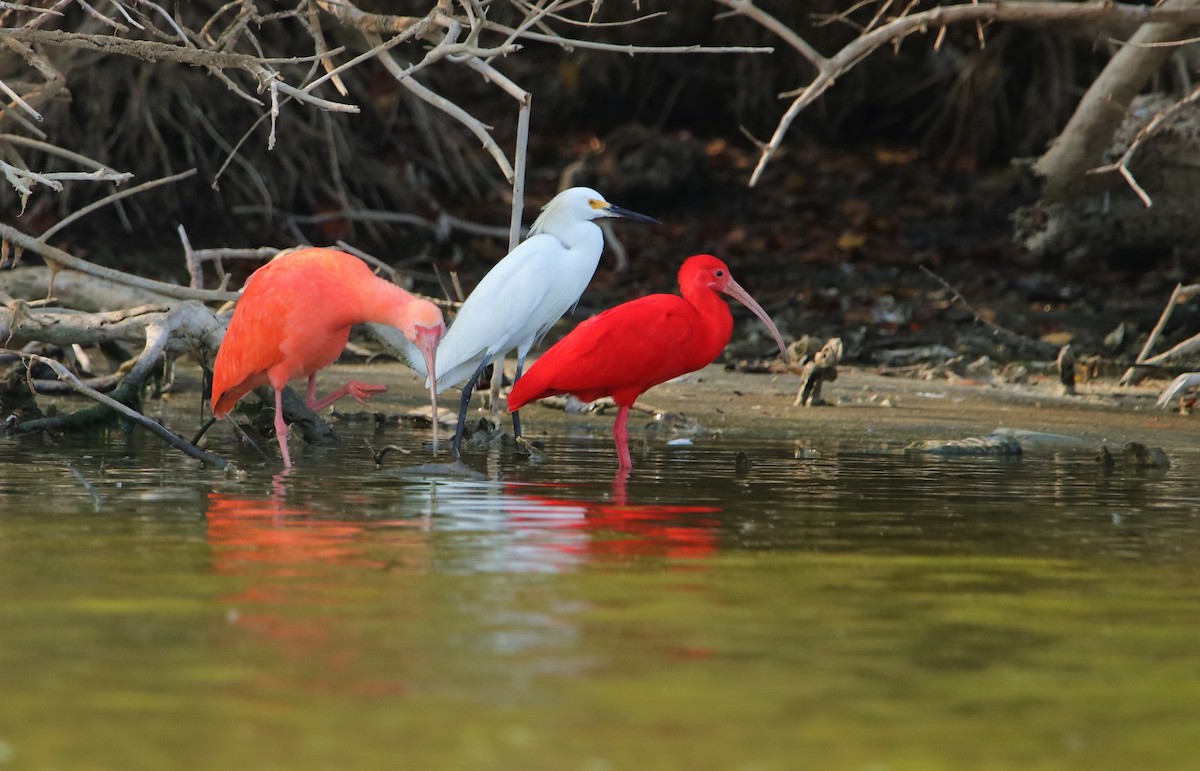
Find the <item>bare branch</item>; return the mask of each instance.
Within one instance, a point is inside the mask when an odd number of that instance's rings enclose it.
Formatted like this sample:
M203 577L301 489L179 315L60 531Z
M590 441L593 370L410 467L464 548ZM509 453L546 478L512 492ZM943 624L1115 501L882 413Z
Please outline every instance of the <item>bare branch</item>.
M6 95L15 103L29 114L35 120L40 123L44 120L42 115L34 109L18 94L14 91L2 80L0 80L0 91Z
M732 13L745 16L777 36L819 69L828 61L792 29L765 11L755 6L753 0L716 0L717 2L730 8Z
M261 214L266 212L282 217L291 223L302 224L318 224L331 221L343 220L358 222L375 222L416 226L433 231L439 241L445 241L451 231L460 231L468 234L496 238L504 238L509 235L509 229L473 222L442 212L434 221L411 213L354 209L324 212L316 215L304 215L279 211L262 207L240 207L233 210L237 214Z
M419 98L451 116L475 135L499 167L506 180L513 182L515 178L513 167L490 134L487 126L456 104L424 86L405 74L404 69L387 51L379 53L378 59L400 84ZM377 37L373 42L378 43Z
M465 60L467 66L483 75L487 79L501 88L518 102L518 125L513 160L514 174L512 178L512 197L513 201L510 222L509 251L517 247L522 229L522 217L524 205L524 191L532 94L521 88L481 58L473 56Z
M779 149L788 130L798 114L823 94L842 76L882 46L899 42L909 35L960 23L1007 22L1022 24L1039 24L1057 22L1109 21L1142 24L1153 22L1200 22L1200 7L1171 4L1148 6L1099 0L1080 2L962 2L913 13L907 7L896 17L862 34L831 57L823 57L804 40L793 34L754 4L753 0L714 0L719 4L751 19L778 35L817 67L818 72L807 85L780 95L794 99L781 118L770 140L762 147L759 160L751 176L750 185L756 185L770 160Z
M151 62L168 61L219 69L232 68L245 70L255 77L260 88L268 88L273 83L283 93L322 109L339 112L358 113L360 109L355 105L340 103L322 99L283 82L279 73L267 68L259 57L249 55L179 46L153 41L124 39L119 37L99 35L86 35L57 31L47 31L20 28L16 29L0 29L0 39L9 38L24 42L54 47L72 48L126 56Z
M1178 303L1187 301L1200 294L1200 284L1187 285L1177 284L1153 329L1135 360L1136 365L1127 369L1118 382L1123 386L1136 385L1146 373L1144 367L1138 365L1161 363L1175 355L1179 355L1179 346L1153 358L1149 355L1156 344L1167 322ZM1184 342L1183 354L1190 350Z
M0 239L7 240L41 256L48 261L56 264L61 268L66 268L127 286L143 289L177 299L192 299L204 301L225 302L238 299L239 293L209 290L198 290L136 276L90 263L28 235L7 224L0 223Z
M773 53L775 48L768 46L711 46L691 45L669 46L644 46L606 43L526 31L518 31L511 27L497 23L488 21L484 25L487 29L508 34L515 34L515 39L524 39L554 44L566 49L581 49L603 51L632 55L647 54L754 54Z
M28 360L37 361L51 368L60 379L70 383L75 390L114 411L141 425L189 456L223 470L229 466L228 461L193 445L174 434L157 422L111 397L99 392L85 384L58 361L44 356L16 351L7 351Z
M1200 87L1196 87L1185 97L1177 101L1168 108L1158 113L1140 129L1120 158L1116 162L1087 171L1090 174L1101 173L1115 170L1119 172L1148 209L1152 204L1152 200L1136 180L1130 169L1130 162L1134 154L1149 137L1153 136L1166 119L1196 101L1200 96Z
M73 212L59 221L40 236L40 240L46 241L55 234L76 220L100 208L123 198L166 184L185 179L195 174L195 168L169 177L153 180L108 196Z
M35 12L51 14L60 17L64 15L60 12L55 10L48 10L35 6L12 2L0 2L0 8L11 10L26 12Z

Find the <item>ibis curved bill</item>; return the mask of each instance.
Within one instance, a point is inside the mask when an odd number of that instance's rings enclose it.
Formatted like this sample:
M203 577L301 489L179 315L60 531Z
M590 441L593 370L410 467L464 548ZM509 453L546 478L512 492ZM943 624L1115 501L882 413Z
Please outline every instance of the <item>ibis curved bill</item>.
M527 373L513 386L508 397L509 410L516 410L527 403L547 396L570 393L587 402L611 395L619 408L612 430L621 469L632 468L628 445L627 420L630 407L650 387L703 367L712 362L729 341L732 331L732 317L728 305L717 293L732 296L752 311L764 324L776 342L785 361L787 353L783 338L765 310L733 279L726 264L712 255L696 255L685 260L678 274L682 296L663 294L650 295L615 307L588 319L540 356Z

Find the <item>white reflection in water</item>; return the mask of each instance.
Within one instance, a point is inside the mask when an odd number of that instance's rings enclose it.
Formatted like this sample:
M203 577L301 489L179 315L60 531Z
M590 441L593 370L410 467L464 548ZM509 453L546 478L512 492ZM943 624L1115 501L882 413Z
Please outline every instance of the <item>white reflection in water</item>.
M499 483L450 480L440 480L404 488L404 507L427 517L435 533L453 534L453 548L438 554L438 567L446 570L489 572L541 572L573 569L586 559L586 543L590 537L585 527L588 508L584 503L515 494L505 485Z

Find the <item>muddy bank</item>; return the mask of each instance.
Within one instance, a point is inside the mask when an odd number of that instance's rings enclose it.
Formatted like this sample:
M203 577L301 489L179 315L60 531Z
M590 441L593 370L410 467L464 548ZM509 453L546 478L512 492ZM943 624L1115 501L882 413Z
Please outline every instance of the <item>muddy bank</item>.
M844 368L838 380L825 386L824 395L831 406L813 407L792 406L799 378L790 374L748 374L726 371L722 366L712 365L697 373L650 390L639 403L690 417L706 428L734 437L744 435L794 439L800 447L899 449L923 439L952 439L987 434L998 428L1054 433L1079 438L1077 449L1096 450L1101 442L1118 445L1131 441L1182 449L1196 447L1197 425L1194 418L1154 408L1158 388L1118 390L1113 383L1096 382L1082 387L1079 397L1064 397L1056 380L1024 385L957 384L882 376L867 369ZM608 432L609 416L573 416L540 407L523 414L531 436L567 424L595 426L597 431ZM631 420L631 427L653 423L653 416L645 415L642 421Z
M887 376L866 368L843 367L839 379L825 386L824 396L831 405L819 407L792 406L800 379L791 373L747 374L716 365L652 389L638 402L641 407L671 414L665 422L650 412L634 412L630 419L631 438L654 445L690 439L700 446L725 445L735 454L739 437L794 440L797 452L897 451L922 440L954 440L989 435L997 429L1049 433L1072 439L1035 443L1030 454L1045 452L1095 453L1104 442L1117 453L1127 441L1164 448L1169 454L1194 453L1200 443L1200 418L1153 407L1162 382L1122 390L1111 379L1082 384L1076 397L1063 396L1055 377L1035 378L1027 384L998 386L976 382L928 381ZM427 408L426 393L415 375L401 364L340 364L320 373L319 393L352 379L386 384L389 390L362 407L348 400L326 414L334 427L378 420L380 442L395 442L417 453L430 432L411 414ZM538 404L522 410L524 431L533 440L568 431L594 433L609 453L608 439L615 409L573 414ZM146 405L149 414L185 436L198 428L199 369L184 367L177 391ZM230 456L236 455L228 427L218 426L204 442L207 449ZM443 423L450 421L459 401L457 389L442 395ZM482 400L477 399L470 417L473 422L489 414ZM469 464L484 452L468 446L465 456ZM81 402L56 400L62 410Z

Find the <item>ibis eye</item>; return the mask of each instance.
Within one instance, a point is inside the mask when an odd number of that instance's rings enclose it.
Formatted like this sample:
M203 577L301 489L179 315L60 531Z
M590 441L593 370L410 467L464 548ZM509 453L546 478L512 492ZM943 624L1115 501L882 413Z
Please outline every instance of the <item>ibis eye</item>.
M718 270L715 272L715 276L719 278L724 277L725 273L723 270Z

